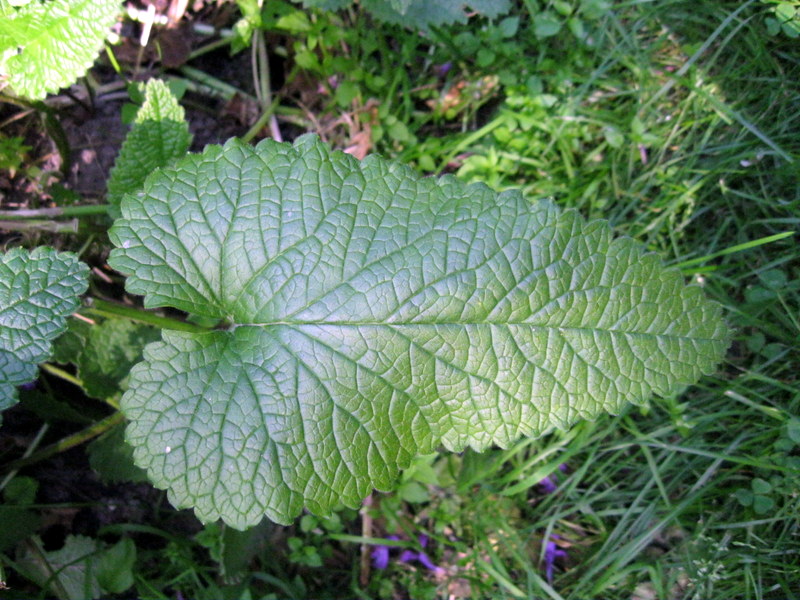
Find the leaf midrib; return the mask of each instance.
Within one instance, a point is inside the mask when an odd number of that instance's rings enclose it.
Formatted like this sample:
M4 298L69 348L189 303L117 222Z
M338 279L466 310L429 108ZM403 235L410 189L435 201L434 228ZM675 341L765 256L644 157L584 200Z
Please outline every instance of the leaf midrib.
M232 328L245 327L259 327L264 328L278 326L296 328L308 326L363 327L385 327L389 328L412 327L437 327L448 326L453 327L476 326L493 326L497 327L518 326L525 326L535 329L563 332L578 332L582 331L593 332L606 332L612 334L655 337L653 338L665 339L688 340L706 342L717 342L721 340L711 337L698 337L694 336L647 332L597 327L556 326L552 325L530 323L522 321L433 321L411 322L361 321L324 321L277 321L261 323L234 323Z

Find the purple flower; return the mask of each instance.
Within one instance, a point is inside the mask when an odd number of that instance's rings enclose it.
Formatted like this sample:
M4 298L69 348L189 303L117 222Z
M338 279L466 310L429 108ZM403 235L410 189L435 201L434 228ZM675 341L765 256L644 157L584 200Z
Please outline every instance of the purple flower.
M556 473L545 477L541 480L537 484L545 494L551 494L557 491L558 486L557 482ZM567 468L566 464L561 463L558 467L558 471L562 472L566 472Z
M416 561L423 565L424 567L438 575L446 573L444 569L434 564L430 558L424 551L418 552L408 549L404 549L398 557L397 561L403 563L410 563ZM378 569L384 569L388 566L390 558L390 547L381 545L375 547L372 551L373 566ZM428 542L428 538L425 534L418 536L418 541L421 547L425 548ZM386 539L391 540L399 540L398 536L387 536Z
M374 568L382 570L387 568L389 561L389 548L386 546L376 546L372 551L371 555L372 559L372 563Z
M398 558L398 562L408 563L413 561L417 559L418 554L411 550L403 550Z
M452 62L449 61L435 67L435 72L438 78L443 78L452 68Z
M567 557L567 552L559 548L558 547L553 539L561 539L558 535L552 533L551 539L546 542L545 549L544 558L546 578L549 583L552 583L554 566L556 559L563 559Z
M445 575L445 569L434 564L425 552L419 552L417 558L417 559L423 566L437 575Z
M545 476L538 484L544 493L549 494L554 493L557 489L557 485L551 476Z
M372 550L371 555L374 568L383 570L387 568L389 561L390 547L385 545L376 545ZM384 539L397 541L400 537L393 535L387 537Z

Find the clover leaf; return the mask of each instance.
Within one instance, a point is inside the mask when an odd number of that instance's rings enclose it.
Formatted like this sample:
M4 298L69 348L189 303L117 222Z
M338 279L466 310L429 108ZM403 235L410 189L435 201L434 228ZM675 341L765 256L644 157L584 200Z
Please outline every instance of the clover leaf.
M39 247L32 251L16 248L0 256L0 411L17 402L16 386L32 380L36 377L37 364L48 359L52 351L52 341L66 328L66 317L78 308L80 295L86 290L88 283L88 268L71 253L60 253L51 248Z
M586 222L574 211L562 211L549 202L528 203L517 190L498 194L481 184L466 186L452 177L421 178L408 168L371 155L363 161L329 149L314 136L303 136L292 145L267 140L252 148L234 140L187 157L147 178L142 195L125 197L110 237L115 246L109 264L128 275L127 290L143 295L146 307L168 306L230 322L230 329L198 334L170 331L144 349L144 361L132 369L122 407L130 422L126 433L137 462L178 507L193 507L201 520L223 519L237 529L254 525L264 516L286 524L304 508L323 515L339 502L355 507L373 488L388 489L414 456L443 446L450 450L512 444L516 439L620 410L626 402L642 404L653 394L667 395L713 371L729 343L720 308L628 238L614 239L606 222Z

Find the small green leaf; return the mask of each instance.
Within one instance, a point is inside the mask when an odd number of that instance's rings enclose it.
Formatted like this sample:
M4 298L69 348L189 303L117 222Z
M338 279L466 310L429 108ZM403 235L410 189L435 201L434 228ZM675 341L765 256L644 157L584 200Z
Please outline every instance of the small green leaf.
M438 26L456 23L465 23L467 19L467 10L492 18L508 12L511 5L509 0L361 0L360 5L371 13L378 19L386 22L424 30L432 26ZM398 1L403 3L402 10L398 10ZM309 5L309 0L304 0L305 5Z
M335 94L335 99L338 105L343 108L349 107L354 99L359 95L360 89L357 83L349 81L343 81L337 88Z
M606 126L603 130L604 137L609 145L613 148L618 148L622 146L625 140L624 136L619 130L619 129L613 126Z
M133 459L133 448L124 441L124 425L118 425L91 442L87 449L90 467L100 475L101 480L107 483L128 482L139 482L148 481L145 471L135 465Z
M759 494L769 494L772 490L772 485L767 481L763 479L759 478L754 478L751 482L751 487L754 493Z
M763 333L758 331L751 335L746 338L746 345L749 351L755 353L759 352L766 344L766 339Z
M165 166L186 153L191 142L191 137L184 115L184 111L169 88L163 81L152 79L146 85L144 103L137 113L135 121L123 144L119 155L109 176L107 200L112 206L111 214L114 218L119 215L118 205L125 194L138 192L146 177L157 168Z
M68 363L77 364L78 360L86 345L92 325L84 320L77 318L71 317L67 319L67 326L65 331L54 341L53 346L52 361L64 364Z
M9 503L21 506L33 504L38 490L39 484L37 480L30 477L16 476L7 484L4 490L5 499Z
M18 506L7 506L0 503L0 522L4 524L0 529L0 552L5 552L11 550L22 541L27 539L37 531L41 525L41 520L39 515L36 511Z
M24 144L24 138L20 137L8 137L0 133L0 170L10 171L13 174L23 164L26 159L26 153L32 148Z
M335 11L346 7L352 4L353 0L303 0L303 6L307 8L318 8L324 10Z
M765 20L767 31L770 36L776 36L781 31L782 25L779 21L771 17L767 17Z
M778 19L783 23L790 21L796 17L797 11L797 7L792 2L779 2L774 9L774 13Z
M793 418L786 424L787 430L787 435L791 440L797 444L800 444L800 419Z
M766 287L772 290L779 290L785 287L788 281L788 277L784 271L779 269L770 269L763 272L759 273L759 278Z
M753 501L753 508L754 512L758 515L762 515L766 514L772 510L775 506L775 502L772 497L760 495L755 495Z
M792 39L797 39L800 35L800 18L796 18L792 20L781 24L781 29L786 36Z
M267 140L252 148L235 140L187 157L147 179L143 194L126 196L109 237L116 246L108 263L128 276L127 291L144 295L145 307L169 306L233 323L233 328L200 334L166 331L144 350L144 361L133 368L121 405L130 422L126 433L137 461L177 507L193 507L201 520L223 519L238 529L256 524L264 516L286 524L305 507L324 515L340 503L356 507L372 488L389 489L414 456L443 446L451 450L512 444L518 438L620 410L628 402L642 404L653 394L670 395L713 370L727 348L729 335L717 305L629 239L614 239L605 222L586 222L574 211L561 211L548 202L529 203L516 190L498 194L483 185L466 186L452 177L422 179L407 168L371 155L362 161L329 149L314 136L303 136L292 145Z
M42 550L42 543L38 537L34 537L32 546L27 547L20 553L15 567L26 577L45 589L50 589L52 594L62 600L93 600L101 596L102 591L97 579L96 571L98 543L90 537L69 535L60 550L47 552ZM35 546L39 551L32 551Z
M413 504L417 504L427 502L430 498L426 487L415 481L408 481L403 484L398 491L401 498L406 502Z
M500 21L498 27L503 37L508 38L512 37L517 34L519 26L519 17L508 17Z
M307 32L312 30L313 27L306 13L300 10L296 10L280 17L275 24L275 28L283 30L293 34L298 34Z
M8 76L9 83L17 94L36 100L70 85L93 64L119 13L120 0L51 0L47 2L31 2L18 9L10 11L0 22L0 73Z
M123 538L118 543L102 552L97 559L96 570L97 582L106 593L119 594L130 588L134 584L133 569L136 558L136 546L130 538Z
M733 493L739 503L743 506L747 507L753 505L754 496L753 492L749 489L745 488L739 488Z
M159 330L151 326L139 324L127 319L111 319L90 328L85 345L77 361L78 371L86 392L89 396L100 399L105 399L119 392L121 382L128 374L132 366L142 358L142 350L146 344L157 340L160 336Z
M49 359L52 349L52 341L66 328L66 317L77 309L80 296L88 286L88 267L79 261L73 253L57 253L53 248L39 247L32 251L16 248L0 256L0 412L17 401L16 386L32 380L36 377L37 364Z
M555 35L560 31L563 24L561 20L553 13L548 11L544 11L534 16L533 20L535 36L541 39L551 37Z
M586 32L582 19L575 17L573 17L568 19L567 23L569 28L572 33L577 39L582 40L586 37Z
M748 304L762 304L771 302L777 297L773 290L756 285L748 288L745 291L745 299Z
M491 50L487 48L481 48L478 52L476 61L479 66L484 68L494 63L496 58L496 54Z
M573 11L572 3L566 0L553 0L552 4L556 11L561 15L567 17L571 15Z
M581 13L588 19L593 20L598 19L605 15L611 9L611 4L606 0L581 0Z

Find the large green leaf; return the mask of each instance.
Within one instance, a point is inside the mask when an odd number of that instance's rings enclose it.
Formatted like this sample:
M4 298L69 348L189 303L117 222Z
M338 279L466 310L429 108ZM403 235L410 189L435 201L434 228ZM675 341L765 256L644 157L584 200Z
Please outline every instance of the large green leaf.
M497 194L481 184L466 186L453 178L420 178L407 168L371 155L362 162L330 150L315 137L305 135L292 145L266 141L253 148L234 141L188 157L148 178L142 195L126 197L110 236L115 246L109 264L128 275L127 290L145 296L146 307L167 306L231 321L231 329L198 334L164 331L163 340L146 346L144 362L133 368L122 406L130 421L126 438L135 448L135 459L179 507L193 506L201 520L221 518L238 529L255 524L265 515L286 524L304 508L323 514L340 501L355 507L372 488L387 489L415 454L431 452L441 445L452 450L510 444L518 438L620 410L625 402L642 403L652 394L666 395L712 371L727 347L727 332L718 308L696 287L686 287L678 270L662 268L655 254L645 254L630 238L614 239L606 222L585 222L575 211L561 211L549 202L528 203L517 191Z
M468 10L493 18L507 12L511 6L509 0L361 0L360 5L381 21L402 25L419 29L426 29L431 26L436 26L467 22ZM353 0L303 0L304 6L332 10L336 10L351 4Z
M164 81L153 79L146 84L144 103L137 113L134 123L124 142L114 166L109 176L107 200L112 206L113 216L118 216L118 205L125 194L138 192L146 177L157 168L165 166L186 153L191 142L191 137L184 115L184 111Z
M79 306L79 297L87 288L88 268L71 253L60 253L51 248L40 247L30 252L24 249L16 248L0 256L0 410L7 408L17 401L16 386L36 378L37 364L50 358L52 342L66 327L66 317Z
M0 75L5 75L17 94L36 100L71 84L93 64L119 12L120 0L50 0L46 2L32 1L17 9L6 6L2 9L5 15L0 21Z

